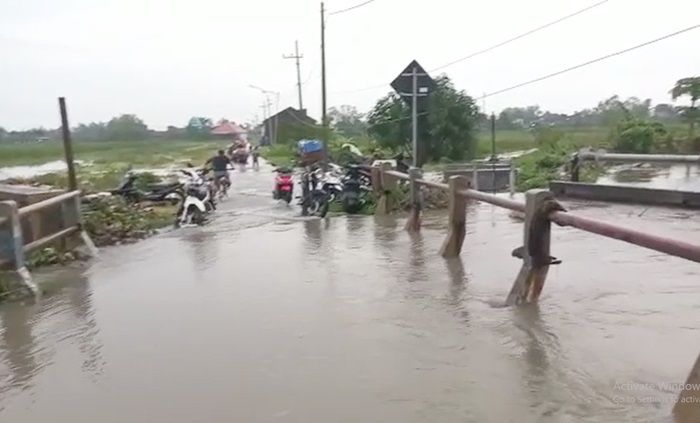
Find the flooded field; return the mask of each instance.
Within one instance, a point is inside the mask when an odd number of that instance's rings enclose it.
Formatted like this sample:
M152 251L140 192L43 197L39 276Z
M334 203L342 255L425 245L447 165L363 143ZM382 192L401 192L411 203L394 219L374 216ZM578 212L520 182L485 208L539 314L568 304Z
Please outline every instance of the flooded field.
M101 259L84 268L70 268L37 277L52 280L50 293L37 303L0 305L0 422L51 422L648 422L667 417L678 393L664 384L684 381L700 349L699 265L565 227L553 229L552 253L564 263L551 269L539 307L501 308L521 263L509 253L522 242L522 223L509 217L507 212L487 205L469 205L466 245L460 259L445 261L437 253L445 233L445 215L427 215L421 235L404 233L402 218L338 217L322 221L297 219L298 210L270 201L271 173L240 172L233 177L234 193L210 226L167 233L135 245L104 249ZM567 204L573 212L693 241L700 235L698 214L682 210L603 205L583 202Z

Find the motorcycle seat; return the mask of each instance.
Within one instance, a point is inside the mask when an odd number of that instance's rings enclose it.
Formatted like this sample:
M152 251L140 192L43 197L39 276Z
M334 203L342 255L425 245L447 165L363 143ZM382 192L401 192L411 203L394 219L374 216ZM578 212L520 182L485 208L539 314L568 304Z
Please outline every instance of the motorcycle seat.
M178 187L181 184L177 182L172 182L174 183L165 183L153 184L149 185L149 189L156 191L157 190L163 190L170 189Z

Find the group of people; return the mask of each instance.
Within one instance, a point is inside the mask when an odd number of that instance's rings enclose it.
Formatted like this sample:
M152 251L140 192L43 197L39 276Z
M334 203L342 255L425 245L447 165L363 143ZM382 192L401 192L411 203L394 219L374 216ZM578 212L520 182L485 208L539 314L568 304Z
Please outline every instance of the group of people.
M220 188L219 184L221 180L225 180L230 186L231 182L229 175L229 170L233 170L234 163L231 157L223 150L218 150L217 154L206 161L204 165L205 169L211 167L213 172L214 188L218 191ZM259 167L259 146L254 146L251 152L254 167Z

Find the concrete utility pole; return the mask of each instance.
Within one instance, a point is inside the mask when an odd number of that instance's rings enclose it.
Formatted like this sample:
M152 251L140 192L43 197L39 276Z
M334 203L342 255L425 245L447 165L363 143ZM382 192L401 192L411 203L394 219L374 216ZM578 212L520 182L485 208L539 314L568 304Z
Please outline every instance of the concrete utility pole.
M325 10L324 3L321 1L321 58L322 62L321 66L322 94L322 122L324 137L323 141L324 145L324 152L327 158L327 142L328 134L327 109L326 86L326 70L325 47Z
M299 110L303 110L302 91L301 77L300 64L300 59L304 57L303 54L301 56L299 53L298 41L295 41L295 53L288 55L283 55L283 59L295 59L296 63L297 79L298 94L299 106Z
M61 118L65 158L68 172L68 187L71 192L77 189L77 181L75 169L71 137L70 129L68 121L67 107L64 97L59 97L59 106Z

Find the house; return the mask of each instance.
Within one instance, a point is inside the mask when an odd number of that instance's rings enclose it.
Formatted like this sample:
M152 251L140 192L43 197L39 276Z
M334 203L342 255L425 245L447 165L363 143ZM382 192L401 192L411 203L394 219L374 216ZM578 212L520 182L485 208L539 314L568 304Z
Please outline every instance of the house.
M292 107L288 107L266 119L262 122L263 130L263 137L260 144L265 145L288 141L287 139L280 139L290 137L294 140L304 138L313 138L318 130L317 122L312 118L308 116L305 109L296 109Z
M210 134L216 138L220 139L233 140L238 140L245 141L246 139L247 131L242 128L234 122L231 122L227 120L221 120L218 125L217 125L211 129Z

